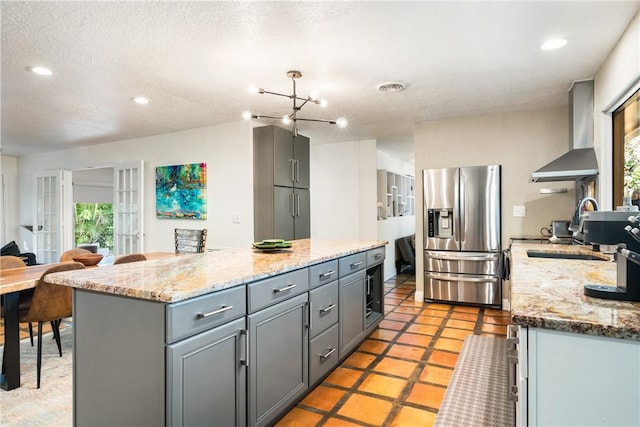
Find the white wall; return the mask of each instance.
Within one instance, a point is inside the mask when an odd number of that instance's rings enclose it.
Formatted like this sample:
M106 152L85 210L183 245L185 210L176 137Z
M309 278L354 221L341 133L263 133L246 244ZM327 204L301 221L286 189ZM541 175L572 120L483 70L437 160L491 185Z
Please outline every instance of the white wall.
M612 190L612 142L611 107L615 108L623 102L626 90L635 84L637 91L640 80L640 13L633 19L615 47L601 66L594 79L594 104L595 109L594 124L594 143L600 166L599 192L601 209L606 210L614 209Z
M93 169L78 170L72 172L73 196L73 203L114 203L114 190L113 186L114 168L91 168Z
M325 144L312 144L310 154L311 220L311 237L321 239L354 239L377 240L376 217L376 156L375 141L369 140Z
M31 242L29 238L28 246L25 246L19 226L18 217L18 202L17 191L18 169L18 158L10 156L0 156L0 173L1 177L0 186L0 214L1 218L0 231L0 247L14 239L24 253L31 249ZM24 233L29 233L26 229ZM30 224L30 221L24 224Z
M416 227L415 216L401 216L397 217L389 217L386 219L377 221L377 231L379 240L387 240L389 243L386 248L386 253L384 273L385 280L390 278L396 275L395 261L396 257L395 240L398 238L413 234L415 233ZM385 152L377 150L377 169L384 169L390 172L403 175L414 175L414 163L400 160ZM416 192L419 187L416 179ZM416 210L416 213L421 211Z
M502 237L503 247L507 247L510 236L539 235L541 227L549 225L555 219L570 219L575 204L575 187L572 182L554 183L529 183L530 173L567 151L569 134L568 129L568 107L498 114L422 123L417 125L415 131L415 177L420 181L423 169L447 167L502 164ZM423 193L419 189L416 193L416 247L423 248ZM568 193L551 195L539 194L539 189L549 187L564 187L568 189ZM526 217L512 217L513 205L525 205ZM423 275L417 274L417 299L421 299L424 285ZM423 256L417 256L416 271L423 271Z
M208 228L207 248L249 246L253 240L253 189L252 124L244 121L224 125L207 127L143 138L68 150L20 157L18 161L20 206L18 218L26 224L31 224L32 204L32 173L43 170L67 169L71 170L82 169L92 166L105 166L135 160L144 160L145 212L145 251L174 251L173 228ZM155 213L155 167L160 166L193 163L206 162L208 170L207 195L208 220L157 219ZM232 215L240 215L241 223L236 225L232 221Z

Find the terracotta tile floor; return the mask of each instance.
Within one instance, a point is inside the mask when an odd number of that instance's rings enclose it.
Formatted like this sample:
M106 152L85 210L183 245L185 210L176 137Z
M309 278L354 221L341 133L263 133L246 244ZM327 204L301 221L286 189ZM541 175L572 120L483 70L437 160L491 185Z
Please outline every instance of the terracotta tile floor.
M414 302L415 276L400 275L385 282L385 318L367 340L322 382L276 424L280 427L335 426L432 426L449 382L465 337L474 334L504 337L509 319L509 312L482 308L431 303Z

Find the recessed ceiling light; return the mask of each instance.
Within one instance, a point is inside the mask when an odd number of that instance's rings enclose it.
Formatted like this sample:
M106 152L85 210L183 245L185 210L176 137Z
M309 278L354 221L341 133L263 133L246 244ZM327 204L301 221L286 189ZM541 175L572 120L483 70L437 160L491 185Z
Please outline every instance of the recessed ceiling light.
M130 99L132 100L132 101L138 104L144 105L149 104L150 100L146 98L141 96L137 96Z
M539 47L543 50L551 50L559 48L564 46L567 44L567 40L558 38L556 39L552 39L548 40Z
M31 66L27 67L28 72L29 71L39 75L48 76L52 75L52 71L48 68L41 66Z

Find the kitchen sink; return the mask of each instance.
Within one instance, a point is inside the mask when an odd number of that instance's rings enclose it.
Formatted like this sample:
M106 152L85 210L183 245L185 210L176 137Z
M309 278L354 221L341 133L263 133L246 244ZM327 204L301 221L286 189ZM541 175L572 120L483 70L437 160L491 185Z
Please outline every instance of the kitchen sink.
M563 253L553 252L534 250L527 250L527 257L542 258L564 259L585 260L589 260L606 261L609 259L602 257L598 256L589 254L577 253Z

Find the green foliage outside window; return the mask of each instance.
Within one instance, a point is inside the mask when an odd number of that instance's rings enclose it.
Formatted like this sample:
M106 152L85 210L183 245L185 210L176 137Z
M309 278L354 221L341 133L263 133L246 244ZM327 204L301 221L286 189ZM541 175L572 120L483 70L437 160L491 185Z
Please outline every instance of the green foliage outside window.
M101 248L108 248L111 254L113 251L113 203L75 203L75 237L76 245L98 243Z

